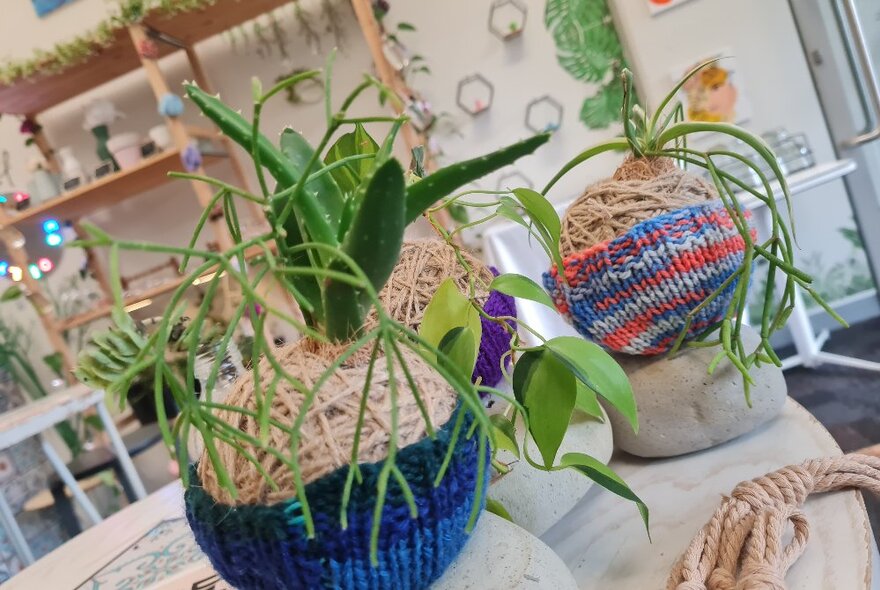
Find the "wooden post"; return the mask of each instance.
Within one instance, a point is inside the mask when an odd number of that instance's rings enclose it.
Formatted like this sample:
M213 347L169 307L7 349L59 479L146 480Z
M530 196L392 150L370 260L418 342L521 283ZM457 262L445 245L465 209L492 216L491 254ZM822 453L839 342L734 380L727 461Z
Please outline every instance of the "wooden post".
M87 247L83 249L86 255L86 263L92 274L102 291L107 302L112 301L112 290L110 281L97 253L94 248ZM88 234L84 231L79 222L73 222L73 228L79 240L86 240L89 238Z
M45 135L41 127L40 130L33 134L33 138L34 144L39 150L46 161L50 172L56 173L60 173L60 168L54 152ZM32 120L36 121L36 116L27 116Z
M38 281L31 276L29 269L30 260L24 247L24 238L20 232L10 224L0 230L0 241L2 241L9 256L10 266L15 266L21 269L22 273L21 283L24 287L25 293L35 310L53 349L61 355L64 379L70 381L71 372L76 364L72 351L64 339L55 317L54 308L51 301L46 297Z
M157 101L170 92L169 87L156 60L145 58L138 52L143 70L145 71L149 82ZM182 153L189 145L192 139L186 131L186 126L177 118L166 117L165 122L168 127L175 145ZM234 245L228 233L223 218L210 221L216 238L222 250L231 249ZM202 207L208 207L213 196L212 190L206 183L191 181L192 187ZM135 50L148 40L148 35L143 25L135 24L129 26L129 31ZM201 175L206 174L202 166L194 172Z

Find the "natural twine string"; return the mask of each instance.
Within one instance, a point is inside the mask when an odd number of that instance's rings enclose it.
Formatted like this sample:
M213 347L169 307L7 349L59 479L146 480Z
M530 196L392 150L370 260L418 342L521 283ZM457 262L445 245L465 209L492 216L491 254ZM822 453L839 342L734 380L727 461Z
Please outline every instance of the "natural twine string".
M880 458L865 455L853 454L840 457L809 460L799 465L789 466L754 480L740 483L730 497L726 497L709 522L705 525L674 567L667 583L667 590L786 590L785 576L790 567L803 554L809 535L809 525L800 507L810 494L849 488L863 488L880 495ZM784 547L782 540L789 522L794 526L793 539Z
M360 405L372 347L371 341L338 368L317 392L300 431L298 457L304 483L309 483L349 463L354 442ZM203 451L199 464L199 477L207 492L224 504L270 504L294 497L296 491L291 470L278 458L264 449L244 444L245 450L254 456L280 488L275 492L256 467L236 449L218 441L216 450L238 493L237 501L219 484L213 464ZM396 360L394 366L398 399L398 444L401 448L417 442L426 436L426 426L409 384L409 376L417 386L433 427L438 428L448 421L457 403L456 394L444 379L416 354L405 347L400 347L410 374L404 374ZM384 354L380 353L374 367L359 445L358 462L365 463L381 461L387 456L391 427L391 405L388 368ZM329 345L303 339L275 351L275 357L284 370L311 388L326 370L345 350L345 345ZM305 396L285 380L280 380L272 402L269 419L288 426L293 425ZM224 404L257 412L253 370L235 382ZM255 418L238 412L220 410L215 416L259 440L259 424ZM288 433L270 425L268 447L289 456L291 443ZM260 363L261 390L263 397L277 375L265 357Z
M562 219L561 250L563 257L623 235L640 222L697 203L715 200L719 197L714 187L700 178L678 168L670 158L635 158L630 156L617 170L611 178L599 182L587 188L584 194L572 204Z
M469 280L467 271L459 262L454 248L441 240L428 239L405 242L402 247L399 261L379 296L383 307L390 317L411 328L416 329L420 326L425 310L442 282L449 278L453 279L459 291L466 295L470 292ZM488 286L492 281L494 276L488 267L468 252L461 250L461 255L476 273L479 279L475 283L475 292L477 301L484 304L490 293L483 285ZM365 323L367 330L376 324L376 314L373 310Z

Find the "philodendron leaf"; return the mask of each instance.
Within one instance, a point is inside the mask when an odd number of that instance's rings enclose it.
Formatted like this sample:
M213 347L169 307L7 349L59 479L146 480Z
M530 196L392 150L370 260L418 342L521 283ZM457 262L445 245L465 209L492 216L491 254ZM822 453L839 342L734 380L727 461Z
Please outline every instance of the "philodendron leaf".
M549 140L551 134L543 133L486 155L448 166L411 185L407 190L407 202L406 223L411 223L436 202L452 193L459 188L503 167L511 164L520 158L530 154Z
M391 159L375 170L367 185L364 195L342 244L342 249L361 269L377 293L383 287L397 262L403 240L405 199L403 170L398 161ZM360 328L368 299L366 292L346 283L328 278L324 288L325 310L331 310L325 319L328 333L333 338L345 338ZM352 274L350 266L337 259L330 267L335 270Z
M496 276L490 286L490 290L495 290L508 295L537 302L555 310L553 302L546 291L536 283L525 276L513 273L509 273Z
M510 514L500 501L487 497L486 502L486 511L496 515L509 521L514 522L512 517Z
M566 467L574 469L582 473L604 488L625 499L635 502L648 532L650 539L649 518L649 510L645 503L640 499L618 475L606 465L591 456L580 453L567 453L560 459L560 464Z
M469 327L455 327L442 338L438 348L445 358L441 357L441 362L451 364L450 370L457 370L462 372L465 376L470 377L473 373L478 351L476 345L473 333Z
M551 203L541 194L531 189L525 188L516 188L512 192L525 210L538 232L544 239L546 248L550 253L558 268L563 268L559 245L561 233L561 222L557 213Z
M520 457L520 450L517 442L515 425L511 420L500 414L490 415L490 420L495 430L495 438L497 450L505 450L511 452L518 460Z
M528 414L529 430L542 456L545 466L549 469L552 465L568 427L576 400L577 382L573 372L554 354L541 346L523 353L515 366L513 379L514 393Z
M324 163L328 165L351 156L376 154L380 147L361 125L357 124L354 131L343 135L331 146L324 158ZM364 159L347 164L331 171L331 175L340 189L347 195L353 195L356 190L369 175L374 163L373 159Z
M450 278L441 283L425 310L419 330L421 337L434 347L439 348L442 341L449 332L457 328L467 327L473 339L475 361L482 334L482 327L479 314L465 295L460 292L453 279Z
M638 434L638 424L637 409L631 385L624 371L609 354L596 344L577 337L557 337L545 343L546 347L572 371L582 383L604 398L628 420L634 432Z
M604 414L598 401L596 393L579 380L577 381L577 394L575 406L577 409L602 422L605 420Z

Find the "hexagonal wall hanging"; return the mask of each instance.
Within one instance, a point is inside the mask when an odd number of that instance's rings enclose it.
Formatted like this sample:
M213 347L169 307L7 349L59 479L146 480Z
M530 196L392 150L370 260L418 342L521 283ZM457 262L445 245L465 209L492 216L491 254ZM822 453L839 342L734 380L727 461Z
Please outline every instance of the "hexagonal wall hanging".
M459 80L456 98L456 102L461 109L473 116L479 115L489 109L492 103L494 95L494 86L485 78L479 74L474 74Z
M527 7L519 0L495 0L491 6L489 15L488 26L491 33L502 40L507 41L519 37L522 33L525 26L527 15Z
M526 109L525 120L526 127L533 132L538 133L557 130L561 125L564 110L562 104L548 95L544 95L529 102Z
M534 188L533 182L521 172L514 169L501 174L498 178L496 185L496 190L500 191L517 188L521 188L525 187L530 189Z

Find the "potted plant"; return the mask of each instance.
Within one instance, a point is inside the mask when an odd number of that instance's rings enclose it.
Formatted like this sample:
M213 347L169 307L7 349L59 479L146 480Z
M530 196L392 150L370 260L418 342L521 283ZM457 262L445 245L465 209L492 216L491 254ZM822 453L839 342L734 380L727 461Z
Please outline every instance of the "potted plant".
M794 236L776 203L780 193L791 217L791 201L785 178L771 149L757 136L732 124L684 121L682 105L675 100L682 86L715 60L692 69L664 98L651 116L633 101L631 72L623 71L624 136L590 147L567 163L544 188L544 194L575 167L607 151L624 151L625 160L612 177L595 184L570 206L562 220L561 241L562 259L556 259L543 280L557 307L585 337L616 353L636 383L647 370L658 387L644 385L667 411L662 425L668 435L671 419L685 432L705 417L692 417L671 401L675 392L696 383L693 393L705 399L733 381L743 388L749 408L758 372L762 383L774 382L773 406L751 415L727 414L736 424L726 423L717 436L664 454L693 451L734 437L772 417L781 408L785 395L780 360L769 342L772 334L784 326L794 306L796 288L802 289L842 324L842 320L811 287L811 278L794 263ZM722 149L701 150L687 143L694 135L711 133L736 138L752 151L743 155ZM746 193L760 200L770 213L769 235L760 241L740 200ZM766 269L766 288L758 294L762 313L750 329L745 320L752 274L758 263ZM735 160L760 181L757 186L720 168L719 160ZM623 448L637 454L655 453L663 445L656 438ZM696 364L662 365L655 357L686 351L682 359L700 359ZM690 172L688 168L706 170L708 181ZM681 375L683 367L698 374ZM670 378L657 383L663 373Z
M327 130L315 148L289 127L282 132L278 148L260 132L261 111L268 100L305 79L319 77L320 71L300 73L266 91L255 81L252 121L192 85L185 86L189 99L252 157L262 192L253 194L215 179L189 174L177 176L205 181L218 189L198 224L190 246L181 248L116 240L92 225L84 245L109 248L114 289L116 337L104 337L105 346L85 352L80 365L96 364L113 377L106 389L122 396L140 372L152 368L157 409L166 443L175 449L186 488L187 517L198 541L219 573L237 588L425 587L438 578L462 548L483 507L492 447L520 445L509 417L489 418L479 394L490 391L509 400L540 450L540 459L525 458L545 470L574 469L638 504L647 522L646 507L607 466L580 454L556 455L580 389L592 388L636 420L631 391L615 362L597 347L579 339L552 339L537 347L524 347L508 317L496 318L510 334L510 356L516 355L512 396L471 380L481 334L480 303L448 282L437 288L417 332L390 317L378 296L400 256L404 227L457 189L534 151L549 138L541 134L493 153L439 170L424 178L406 174L391 150L405 117L352 117L348 109L370 87L393 99L393 94L369 75L334 110L329 80L324 80ZM127 249L172 253L197 262L151 335L140 333L122 310L118 276L119 254ZM219 345L221 350L248 323L254 334L249 370L220 403L213 396L221 359L217 358L197 397L193 372L199 334L220 286L241 291ZM164 356L188 284L207 275L204 300L181 337L187 344L187 370L178 375ZM545 215L550 203L532 191L510 198L522 223L526 217L547 236L547 244L558 238L558 223ZM226 252L203 251L193 246L215 205L220 205L235 246ZM236 203L244 198L263 206L270 229L261 236L242 238ZM523 277L501 275L491 281L496 290L550 302L537 284ZM303 339L279 348L263 332L267 318L281 319L301 332ZM298 313L274 307L259 290L270 278L297 302ZM204 442L204 450L193 466L182 442L194 430ZM380 123L391 127L381 144L362 137L364 123ZM180 412L173 425L167 419L161 399L168 387ZM277 184L271 191L267 172Z

